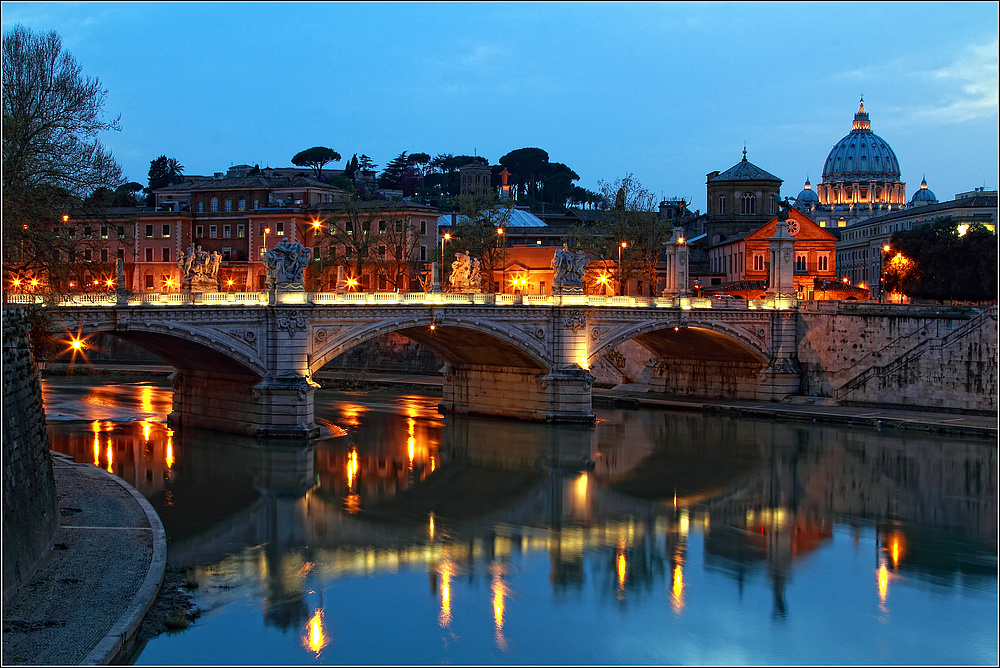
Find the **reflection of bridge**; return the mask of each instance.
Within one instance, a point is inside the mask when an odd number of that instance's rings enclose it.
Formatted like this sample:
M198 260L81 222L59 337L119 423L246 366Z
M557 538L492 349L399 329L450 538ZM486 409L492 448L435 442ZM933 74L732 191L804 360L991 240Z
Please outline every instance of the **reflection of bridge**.
M774 401L797 393L835 396L840 400L996 410L996 309L821 302L777 309L774 302L734 300L725 306L707 299L606 297L585 295L527 296L449 293L280 293L269 303L260 293L173 294L128 299L86 295L58 301L50 311L56 324L77 337L103 331L155 353L175 367L173 419L179 423L238 433L294 437L315 435L312 374L353 346L394 331L416 341L449 364L444 380L442 408L453 412L566 422L591 422L591 367L607 350L633 339L651 352L649 389L701 396ZM35 297L9 294L8 304Z

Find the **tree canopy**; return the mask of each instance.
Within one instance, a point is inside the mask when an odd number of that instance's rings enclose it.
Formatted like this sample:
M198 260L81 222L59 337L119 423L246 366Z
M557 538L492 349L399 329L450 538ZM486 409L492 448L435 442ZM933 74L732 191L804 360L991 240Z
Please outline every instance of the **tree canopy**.
M998 251L996 235L981 224L958 226L951 217L934 224L922 226L912 230L894 233L890 240L890 250L884 259L883 275L886 291L903 293L912 299L942 301L948 300L981 302L997 300Z
M301 151L293 156L291 160L292 164L301 167L308 167L313 169L316 180L320 180L323 167L328 163L341 160L341 155L331 148L319 146L314 147Z
M2 196L4 246L18 251L4 253L4 269L10 272L45 270L64 264L63 256L67 250L53 240L50 225L72 207L79 206L100 187L113 190L123 183L122 172L112 153L99 140L99 133L120 130L118 118L106 120L103 112L107 93L98 78L83 77L79 64L70 53L63 50L61 38L54 32L42 33L17 25L3 36Z

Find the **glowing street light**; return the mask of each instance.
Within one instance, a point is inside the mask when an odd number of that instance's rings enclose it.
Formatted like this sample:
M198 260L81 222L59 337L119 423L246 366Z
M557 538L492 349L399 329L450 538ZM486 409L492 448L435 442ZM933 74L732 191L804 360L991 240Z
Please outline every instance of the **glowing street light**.
M506 269L506 245L504 241L504 228L501 226L497 226L497 239L498 249L502 246L503 250L502 265L502 279L500 283L501 291L505 291L505 287L506 279L505 275ZM491 281L492 283L492 276Z
M445 248L445 243L451 240L451 234L447 232L442 235L441 250L441 259L440 257L443 271Z
M622 279L621 281L622 273L622 250L627 248L627 242L623 241L619 244L618 253L618 276L619 292L622 292Z
M263 246L261 249L261 258L267 251L267 244L266 240L267 236L271 231L269 227L266 227L263 232Z
M883 264L885 254L890 251L890 244L886 244L882 246L882 251L879 255L879 275L878 279L879 303L882 303L883 299L884 287Z

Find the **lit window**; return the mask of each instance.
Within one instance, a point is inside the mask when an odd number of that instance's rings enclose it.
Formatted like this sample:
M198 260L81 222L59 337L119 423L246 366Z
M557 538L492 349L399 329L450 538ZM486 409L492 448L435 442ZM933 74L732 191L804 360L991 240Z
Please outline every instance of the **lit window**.
M276 224L276 236L284 236L285 233L284 228L284 221L278 221Z
M244 238L246 235L245 225L243 224L238 224L237 227L237 237L240 238Z
M109 228L106 226L102 226L101 229L101 238L106 240L109 236Z
M223 228L223 238L227 238L225 239L231 238L231 225L224 225Z
M170 225L169 224L166 224L162 225L162 237L165 238L169 238L171 235Z
M145 226L145 237L148 238L152 238L154 235L153 230L153 226L152 224L148 224L146 225Z

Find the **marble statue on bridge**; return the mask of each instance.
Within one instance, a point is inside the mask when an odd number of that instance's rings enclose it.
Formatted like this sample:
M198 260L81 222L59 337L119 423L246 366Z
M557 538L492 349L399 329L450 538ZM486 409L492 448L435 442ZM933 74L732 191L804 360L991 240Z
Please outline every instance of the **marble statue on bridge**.
M551 264L554 271L553 288L553 294L583 294L583 280L589 260L581 249L574 252L568 250L567 246L564 244L563 248L556 248Z
M177 263L181 273L181 289L200 292L207 291L216 292L219 288L218 271L222 261L222 255L216 251L209 253L203 250L201 245L190 244L185 253L181 253Z
M453 290L457 292L478 292L481 288L481 277L480 262L478 258L470 257L469 253L465 252L460 252L456 254L456 258L452 265L452 271L449 279Z
M297 241L292 241L286 238L265 253L263 261L267 271L266 281L268 286L274 286L284 291L304 291L304 286L302 273L311 258L312 248L306 247Z

